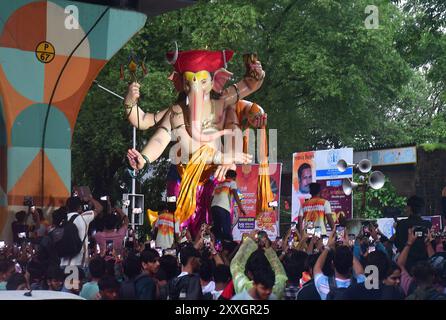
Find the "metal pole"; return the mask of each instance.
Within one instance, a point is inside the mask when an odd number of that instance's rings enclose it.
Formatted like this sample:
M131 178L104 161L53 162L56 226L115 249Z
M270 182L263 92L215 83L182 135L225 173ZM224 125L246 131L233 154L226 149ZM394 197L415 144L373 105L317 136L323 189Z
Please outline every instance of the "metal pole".
M133 126L133 149L136 149L136 127ZM136 180L133 176L132 179L132 194L136 194ZM135 177L136 175L136 170L133 170L133 173Z
M136 197L135 198L136 190L136 179L134 178L136 175L136 170L133 170L132 185L132 195L133 199L132 204L132 211L131 215L132 219L131 218L132 226L133 231L134 229L135 234L135 238L137 238L136 227L135 216L133 212L134 207L135 209ZM136 127L133 126L133 149L136 149Z
M133 170L132 185L132 195L133 199L132 204L132 227L135 233L135 239L138 239L138 234L136 228L136 224L134 211L136 204L136 181L134 177L136 176L136 170ZM133 126L133 149L136 149L136 128L137 127ZM132 78L132 82L137 82L136 72L130 72ZM139 128L139 115L137 112L138 120L138 130Z
M133 210L135 206L135 202L136 186L136 180L134 177L136 174L136 170L133 170L132 185L132 193L131 197L133 198L131 209L132 207L132 212L130 212L131 215L130 224L135 233L135 224ZM126 99L105 87L99 84L97 80L94 80L93 83L95 84L101 89L105 91L122 100ZM136 149L136 128L137 127L133 126L133 148Z

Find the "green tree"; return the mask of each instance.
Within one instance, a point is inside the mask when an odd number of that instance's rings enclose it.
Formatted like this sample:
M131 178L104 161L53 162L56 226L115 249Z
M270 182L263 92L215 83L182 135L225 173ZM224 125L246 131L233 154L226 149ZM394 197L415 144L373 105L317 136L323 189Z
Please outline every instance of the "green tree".
M408 81L411 73L410 68L395 49L393 45L401 18L398 9L386 1L373 1L380 9L380 23L378 31L365 29L364 21L367 15L363 12L370 1L325 1L279 1L267 6L268 1L263 1L266 19L268 44L265 48L266 67L269 72L265 85L266 89L260 92L261 99L268 111L274 114L270 121L271 127L279 129L279 152L282 158L288 157L293 151L332 147L351 146L367 146L374 143L370 138L380 126L380 118Z
M355 217L359 216L363 218L372 219L383 218L383 210L387 207L396 208L403 211L406 205L407 199L404 197L399 196L396 189L387 177L384 185L381 189L377 190L371 188L367 188L365 194L365 198L361 187L354 191L353 196L353 208ZM355 174L354 182L359 180L359 175ZM365 199L365 208L363 205Z
M239 81L245 72L241 54L248 52L257 52L267 74L263 87L247 99L259 103L269 114L269 128L278 129L278 153L281 160L290 159L292 152L321 148L349 146L354 147L369 147L383 143L410 142L438 142L444 135L445 121L442 102L441 61L427 59L428 48L424 48L418 38L428 32L412 32L415 18L388 1L380 0L372 1L379 9L379 28L375 30L366 29L364 21L368 15L363 11L371 1L361 0L279 0L275 1L263 0L222 0L218 1L200 0L193 6L148 19L147 25L104 68L98 79L102 84L123 95L128 84L119 80L120 65L127 63L131 51L145 58L149 75L140 81L142 85L140 104L144 110L154 112L173 104L177 94L167 78L173 69L166 62L165 53L174 49L174 40L178 43L180 50L197 49L221 50L230 48L236 52L227 68L234 73L231 83ZM125 173L127 168L126 151L131 145L131 127L124 118L121 102L94 86L90 91L80 112L73 138L73 183L91 185L95 193L107 193L119 197L123 190L119 188L120 183L128 178ZM419 72L416 68L427 62L435 66L433 73ZM139 134L138 149L153 133L153 129ZM434 51L441 57L441 44L437 44ZM161 188L153 198L161 199ZM404 42L404 35L415 36ZM139 186L138 192L145 191ZM410 45L411 41L419 46Z
M412 113L412 120L407 117L402 117L396 121L397 126L402 124L402 134L406 133L416 143L443 143L446 139L445 115L446 107L446 35L444 31L446 26L445 13L446 5L444 1L434 0L409 0L407 1L393 1L399 5L404 15L404 22L401 26L395 46L402 56L423 80L425 89L421 89L422 95L414 90L411 94L419 97L424 96L424 101L408 99L409 110L414 110L410 104L415 101L421 106L419 115ZM418 78L415 83L420 84ZM410 98L405 94L404 98Z

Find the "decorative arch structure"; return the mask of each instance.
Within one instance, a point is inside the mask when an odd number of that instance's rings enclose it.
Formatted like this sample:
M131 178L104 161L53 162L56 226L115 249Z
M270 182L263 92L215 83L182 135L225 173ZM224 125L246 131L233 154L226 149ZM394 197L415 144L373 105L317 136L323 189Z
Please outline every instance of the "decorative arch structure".
M10 238L10 223L14 217L14 213L23 209L24 196L34 196L35 205L49 207L61 206L70 194L71 184L71 141L77 117L82 103L93 81L112 56L136 33L144 26L147 18L146 14L76 1L52 0L0 0L0 229L3 239ZM78 12L77 19L67 7L76 6Z

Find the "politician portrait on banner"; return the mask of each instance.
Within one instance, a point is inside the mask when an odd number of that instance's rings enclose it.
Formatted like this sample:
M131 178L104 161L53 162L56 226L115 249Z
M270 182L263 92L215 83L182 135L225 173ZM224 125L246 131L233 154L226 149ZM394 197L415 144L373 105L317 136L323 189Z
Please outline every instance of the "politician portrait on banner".
M297 219L301 206L305 201L307 199L311 198L309 187L310 183L315 182L316 180L316 171L314 160L314 152L303 152L299 153L295 153L293 154L292 191L292 212L291 216L292 220L297 222Z

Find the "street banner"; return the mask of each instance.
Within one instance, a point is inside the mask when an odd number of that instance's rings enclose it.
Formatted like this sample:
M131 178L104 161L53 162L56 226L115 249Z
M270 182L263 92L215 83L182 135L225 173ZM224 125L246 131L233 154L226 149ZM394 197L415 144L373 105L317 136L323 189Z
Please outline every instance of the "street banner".
M292 221L297 221L297 219L301 206L305 201L307 199L311 198L309 191L309 184L316 181L316 169L314 161L314 153L316 153L312 151L310 152L302 152L293 154L293 161L292 184L292 206L291 217Z
M291 221L297 221L300 208L305 201L312 197L309 193L309 184L312 182L319 182L322 188L322 197L329 201L335 214L333 218L337 221L343 216L348 219L352 218L352 195L346 196L342 189L342 179L347 178L352 178L353 174L351 166L345 172L340 172L337 168L338 161L342 159L349 163L353 163L353 148L343 148L341 149L335 149L293 153L293 159L292 188L292 202Z
M430 221L432 224L432 229L434 233L439 233L443 231L442 221L442 217L439 215L435 215L437 216L422 216L421 218L424 220Z
M316 180L319 181L319 180L338 179L351 178L353 171L352 167L347 168L347 171L341 172L337 169L337 165L338 161L342 159L349 163L353 163L353 148L343 148L341 149L335 149L315 151L315 157L314 155L316 170Z
M259 173L259 164L247 165L237 165L237 184L240 198L242 199L243 206L246 212L245 216L239 213L238 206L234 206L232 223L233 227L233 237L235 241L241 240L243 233L249 233L255 229L263 230L267 232L269 238L274 240L279 234L279 218L281 177L282 163L274 163L269 165L270 178L272 191L274 195L274 200L278 205L270 212L261 213L256 217L257 192Z
M345 195L342 188L342 179L337 179L335 180L319 180L317 181L321 186L322 191L321 194L322 197L330 202L331 207L335 224L339 223L339 219L343 217L347 219L352 219L352 195Z

